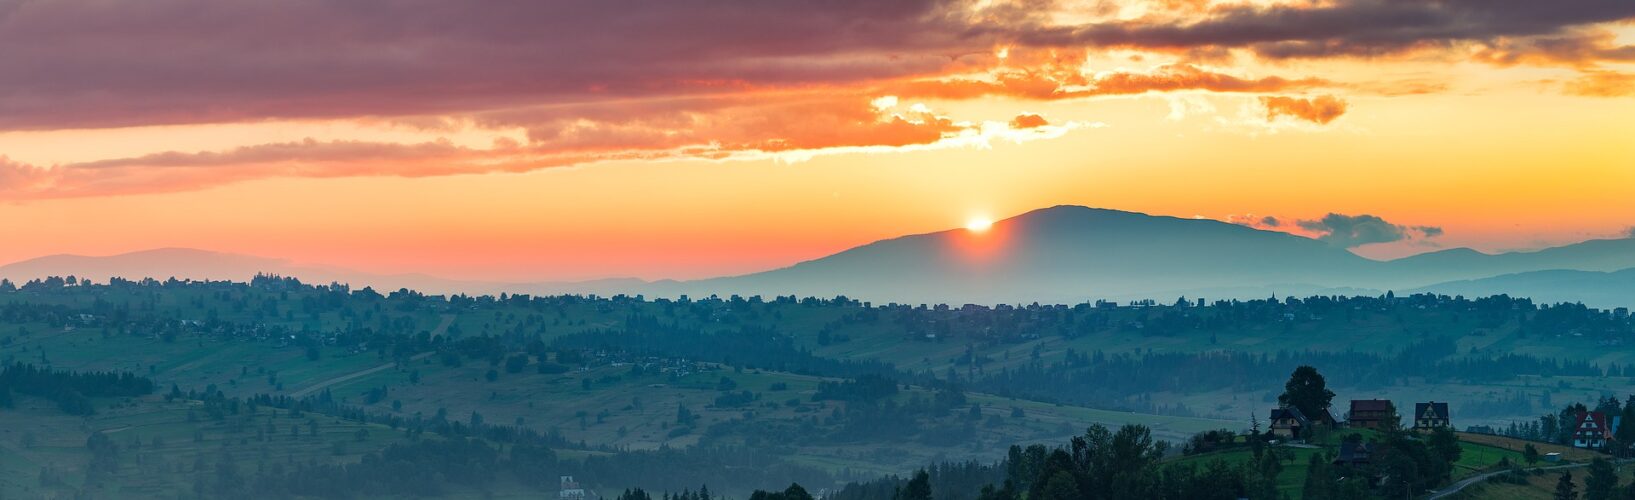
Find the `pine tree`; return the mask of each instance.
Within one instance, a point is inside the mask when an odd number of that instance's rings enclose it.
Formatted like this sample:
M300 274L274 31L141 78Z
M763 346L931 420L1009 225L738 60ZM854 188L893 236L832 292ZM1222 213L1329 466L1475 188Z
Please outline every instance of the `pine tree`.
M1616 456L1628 456L1632 446L1635 446L1635 395L1631 395L1629 402L1625 404L1622 410L1620 422L1614 433L1614 439L1617 445L1613 450Z
M1553 498L1556 500L1577 500L1578 496L1570 471L1563 471L1555 488Z
M814 500L814 497L807 492L804 488L797 484L791 482L791 485L783 492L784 500Z
M1616 471L1611 463L1601 458L1597 458L1589 465L1589 475L1586 479L1584 495L1585 500L1616 500L1618 479Z
M1303 498L1307 500L1332 500L1336 494L1337 484L1333 474L1332 467L1323 453L1316 453L1311 456L1308 465L1307 475L1305 479Z
M932 494L929 482L929 474L923 469L916 472L914 476L896 496L896 500L932 500Z
M1279 499L1277 492L1277 477L1283 468L1275 450L1271 450L1262 456L1256 464L1257 477L1253 478L1250 497L1254 499Z

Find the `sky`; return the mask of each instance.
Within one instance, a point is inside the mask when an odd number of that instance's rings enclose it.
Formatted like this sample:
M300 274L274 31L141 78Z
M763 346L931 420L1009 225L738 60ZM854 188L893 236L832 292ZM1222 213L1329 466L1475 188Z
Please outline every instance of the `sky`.
M776 268L888 237L942 230L1064 203L1217 220L1310 236L1369 257L1385 259L1458 246L1497 253L1630 235L1635 221L1635 2L1624 0L1197 0L1119 1L1019 0L762 2L589 0L457 2L418 0L0 0L0 263L59 253L102 255L162 247L202 248L376 272L504 281L711 277Z

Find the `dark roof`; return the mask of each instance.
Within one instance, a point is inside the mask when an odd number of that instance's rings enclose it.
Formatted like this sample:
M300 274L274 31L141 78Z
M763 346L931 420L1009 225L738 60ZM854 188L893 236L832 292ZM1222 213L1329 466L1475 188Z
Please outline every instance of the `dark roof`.
M1367 461L1370 458L1372 449L1367 443L1345 441L1341 443L1339 452L1334 461L1341 462L1351 463Z
M1315 421L1329 424L1333 424L1337 421L1328 409L1321 409L1319 413L1313 416Z
M1394 404L1389 400L1369 399L1371 400L1351 400L1351 404L1350 408L1352 412L1365 411L1389 411L1394 410Z
M1426 403L1416 403L1415 408L1414 419L1426 418L1427 409L1431 410L1434 414L1431 418L1449 419L1450 415L1448 409L1448 404L1444 402L1430 402Z
M1308 424L1309 420L1295 407L1274 408L1271 412L1271 419L1273 423L1281 419L1288 418L1292 418L1298 422L1303 426Z

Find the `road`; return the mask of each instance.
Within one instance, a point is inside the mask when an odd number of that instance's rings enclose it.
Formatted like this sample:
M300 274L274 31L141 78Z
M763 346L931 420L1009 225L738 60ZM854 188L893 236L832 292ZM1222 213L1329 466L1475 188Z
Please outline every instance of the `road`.
M1468 486L1501 474L1510 473L1509 469L1481 474L1464 479L1431 494L1426 500L1439 500L1458 493ZM1590 463L1578 463L1574 464L1523 469L1529 471L1549 471L1571 469L1587 467ZM1612 462L1616 465L1630 463L1633 459L1627 459Z
M383 371L391 369L398 365L393 362L325 380L292 393L289 396L298 399L310 395L331 386L348 381L364 377ZM435 338L444 334L454 321L455 315L444 313L438 326L432 330L431 337ZM417 361L431 356L434 352L428 352L415 355L410 358L411 361Z

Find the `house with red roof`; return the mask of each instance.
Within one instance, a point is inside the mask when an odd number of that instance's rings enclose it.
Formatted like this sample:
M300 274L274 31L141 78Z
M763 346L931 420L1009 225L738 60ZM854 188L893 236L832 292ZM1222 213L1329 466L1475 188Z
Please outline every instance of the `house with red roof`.
M1597 411L1579 412L1572 437L1574 447L1592 449L1604 449L1613 437L1613 433L1618 423L1616 417L1609 419L1605 413Z
M1356 428L1379 429L1399 425L1399 419L1392 401L1388 400L1372 399L1368 400L1351 400L1350 405L1350 410L1347 416L1348 425Z

